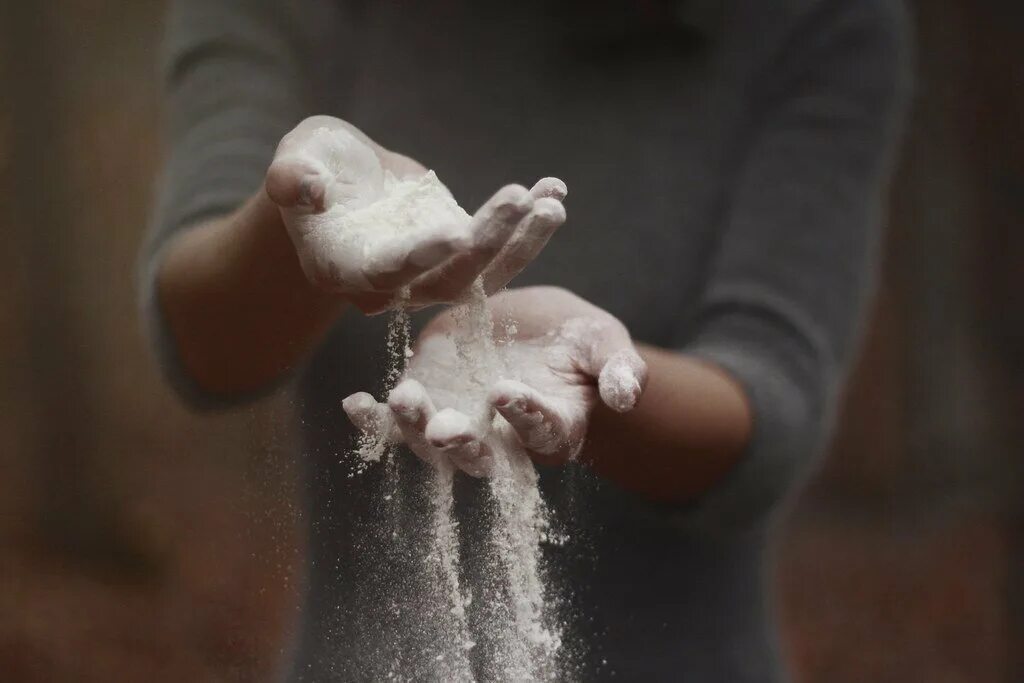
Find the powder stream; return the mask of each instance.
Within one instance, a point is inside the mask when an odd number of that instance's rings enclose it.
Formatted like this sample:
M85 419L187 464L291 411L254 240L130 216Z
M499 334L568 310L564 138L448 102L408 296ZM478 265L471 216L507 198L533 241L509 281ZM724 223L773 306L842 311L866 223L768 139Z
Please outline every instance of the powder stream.
M538 475L530 459L522 451L507 448L492 431L487 441L495 457L494 467L488 482L490 493L497 507L497 523L491 530L491 542L504 577L508 604L492 613L491 623L486 625L499 637L493 638L499 645L495 664L501 670L488 672L487 680L550 680L556 675L554 658L561 644L561 638L551 614L547 613L541 561L540 544L547 527L547 515L538 487ZM459 367L472 403L479 407L478 414L470 416L498 430L508 425L488 407L486 397L490 388L510 372L502 363L494 342L491 317L482 283L478 279L453 314L459 322L453 337L459 357Z
M478 279L451 313L458 323L452 336L457 353L455 373L460 383L460 409L476 422L496 457L488 487L496 512L489 542L494 558L484 558L490 565L492 581L472 592L489 602L480 639L494 644L493 663L477 673L483 680L558 680L555 657L561 645L561 634L545 596L540 545L546 534L549 519L538 489L538 476L530 459L518 448L507 448L502 439L510 426L488 406L486 395L495 382L510 375L495 344L483 282ZM475 680L470 658L474 644L466 615L469 598L460 582L459 536L453 497L454 468L447 461L436 464L428 487L432 509L430 549L424 570L438 581L425 600L446 602L446 609L431 610L443 615L444 641L421 655L435 659L444 681ZM432 173L407 200L383 202L363 209L350 227L370 226L382 212L395 228L415 223L415 212L422 209L432 216L452 215L462 211ZM364 468L383 459L390 521L396 525L402 500L395 461L399 453L388 443L388 434L382 429L378 434L362 436L356 449ZM386 342L389 364L383 384L386 395L405 374L409 356L410 322L402 304L408 294L403 292L390 322Z

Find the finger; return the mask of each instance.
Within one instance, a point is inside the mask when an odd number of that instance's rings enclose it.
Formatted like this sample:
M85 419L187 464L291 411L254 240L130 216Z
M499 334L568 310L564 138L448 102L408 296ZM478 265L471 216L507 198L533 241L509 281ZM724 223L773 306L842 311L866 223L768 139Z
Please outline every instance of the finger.
M582 370L598 381L599 393L603 402L617 412L625 412L634 408L647 384L648 372L646 363L638 354L627 329L616 319L608 315L607 319L589 323L581 339L579 362Z
M369 394L364 391L350 395L342 401L343 408L350 419L359 431L368 436L382 436L389 441L398 441L400 436L388 406L378 402Z
M384 174L380 156L386 152L356 128L339 119L325 116L316 116L305 119L281 139L268 173L267 190L272 199L282 208L297 210L306 209L316 213L336 204L346 204L378 193L383 190Z
M405 285L423 273L447 260L453 255L467 250L470 245L470 239L467 231L462 226L439 226L426 231L412 240L405 236L396 236L378 247L369 255L362 269L363 274L367 281L374 289L388 291Z
M635 407L646 385L647 379L647 367L645 362L631 346L612 354L602 368L598 377L599 393L603 402L617 412L627 412Z
M423 386L415 380L406 379L390 392L387 402L392 414L405 442L414 453L422 459L430 463L435 463L437 455L427 442L425 432L427 424L436 413L433 403Z
M268 195L275 204L284 209L297 209L304 208L312 212L321 212L325 209L326 193L326 186L331 178L322 165L310 159L298 156L291 156L275 160L268 169L265 181L265 188Z
M533 208L534 198L523 186L509 185L498 191L475 215L470 225L472 244L468 251L453 258L446 264L424 275L412 285L412 300L417 303L430 303L454 300L465 291L498 253L513 233L520 220Z
M566 184L558 178L550 177L540 179L529 192L537 199L548 197L553 198L561 202L564 200L568 193Z
M494 260L488 265L483 274L485 291L490 294L502 288L532 262L547 244L553 234L566 221L566 212L560 200L550 197L546 197L537 200L532 211L522 222L512 237Z
M480 477L487 475L491 470L493 462L493 454L489 446L485 444L470 418L463 413L454 409L448 408L437 413L428 423L425 434L427 440L432 447L449 458L452 463L471 476Z
M513 428L520 440L526 448L539 454L551 456L562 453L571 457L578 448L574 443L581 440L581 435L572 433L572 421L560 407L543 395L527 385L513 380L502 380L495 385L490 394L489 401Z
M637 351L624 328L620 333L603 335L592 345L588 364L593 375L597 377L598 390L606 406L617 413L625 413L634 409L647 383L647 364Z

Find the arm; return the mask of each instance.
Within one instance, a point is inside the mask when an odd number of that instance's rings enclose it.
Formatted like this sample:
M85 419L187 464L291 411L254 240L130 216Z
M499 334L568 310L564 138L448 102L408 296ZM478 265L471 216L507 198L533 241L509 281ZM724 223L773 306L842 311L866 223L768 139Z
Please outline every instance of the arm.
M208 221L177 236L165 251L157 277L157 290L162 310L184 371L205 391L219 396L254 392L274 381L309 352L345 307L341 298L311 285L303 273L277 206L261 191L229 216Z
M396 252L394 242L368 243L366 249L345 243L337 249L306 223L324 208L295 204L311 191L306 174L286 152L271 163L266 192L259 192L229 217L211 221L184 232L168 245L157 274L158 299L183 367L205 393L230 396L255 391L269 384L303 358L320 340L348 302L367 312L379 312L393 305L397 290L408 288L403 304L414 308L452 300L481 274L489 291L499 289L535 256L566 217L561 202L566 190L558 179L542 179L530 190L514 185L502 189L463 225L419 225L415 238L402 238L402 248ZM332 195L332 190L313 183L312 195L322 198ZM352 284L344 263L370 288ZM400 157L402 167L413 163Z
M492 316L517 320L517 363L522 381L497 383L489 401L515 433L480 433L468 419L432 421L448 407L442 400L452 389L431 384L436 373L417 373L417 366L450 367L443 345L423 345L413 360L410 376L382 406L364 393L346 399L345 410L363 430L386 429L389 420L399 425L400 437L428 461L446 455L467 472L481 473L490 440L497 438L542 462L563 462L578 455L611 482L657 502L688 505L692 521L707 528L741 528L764 516L793 485L819 447L830 420L837 386L852 352L856 323L869 287L876 224L906 87L902 33L879 13L879 4L820 2L767 77L757 103L764 125L742 168L720 246L696 319L681 332L677 350L634 345L620 321L573 295L548 288L512 290L491 299ZM427 339L454 329L456 323L442 316L423 332ZM581 320L586 333L572 330Z
M702 525L719 528L740 527L765 515L793 486L822 445L832 419L838 387L855 347L859 317L870 289L883 196L908 87L907 48L895 2L819 2L761 81L755 110L762 112L762 130L742 165L720 246L697 316L679 335L681 355L660 350L643 354L663 374L651 373L652 399L644 398L635 412L620 416L599 408L591 428L594 468L627 487L658 500L692 501L694 516ZM650 444L652 462L629 467L630 443Z
M672 502L691 499L714 487L735 464L748 445L752 427L751 409L745 391L731 376L716 365L698 358L644 344L637 344L637 350L647 365L649 378L643 395L633 410L621 414L602 403L596 405L580 460L591 466L596 473L621 487L655 501ZM637 463L635 454L644 454L642 465Z
M232 403L234 393L257 390L300 355L341 307L305 285L280 215L261 188L279 139L309 111L321 104L315 99L316 77L310 65L323 60L327 45L347 45L351 23L341 16L344 4L312 0L290 3L250 0L241 2L178 0L170 4L163 49L165 132L168 154L160 182L157 205L141 258L141 302L148 329L169 380L186 400L199 407ZM259 325L260 318L273 319L292 322L294 340L284 339L284 326ZM248 376L244 368L263 347L275 361L258 364ZM316 27L332 26L330 35Z
M564 218L564 183L544 178L530 190L514 184L501 189L470 218L436 184L416 187L444 195L444 209L422 217L408 234L390 236L376 231L342 234L336 227L340 216L381 199L389 177L430 183L424 168L413 160L385 149L350 124L329 116L310 116L281 138L281 130L304 107L302 94L313 87L309 12L319 3L274 3L252 0L224 5L181 1L171 32L172 57L168 84L172 154L143 274L143 301L169 376L195 405L229 403L272 385L309 353L349 302L368 314L393 307L397 292L409 288L403 304L414 308L449 301L482 273L491 290L501 287L534 257Z
M369 192L366 177L383 168L398 175L421 175L425 170L411 160L381 148L356 129L332 117L308 117L282 139L266 174L265 185L228 216L215 218L187 229L169 239L156 268L156 296L183 371L206 395L235 396L255 392L272 383L309 353L346 306L347 299L319 261L327 259L322 249L304 248L310 240L297 233L323 212L340 185L321 161L335 151L358 183L341 189ZM440 259L454 251L452 243L441 241ZM339 137L317 137L316 130L336 129ZM326 150L322 141L346 143ZM421 271L408 269L405 276L412 277ZM385 291L385 304L391 300Z

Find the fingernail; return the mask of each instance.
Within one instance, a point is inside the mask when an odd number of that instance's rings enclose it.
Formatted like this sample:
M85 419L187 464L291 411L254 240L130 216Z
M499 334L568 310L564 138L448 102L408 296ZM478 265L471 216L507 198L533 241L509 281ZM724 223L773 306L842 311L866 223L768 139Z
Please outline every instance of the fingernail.
M391 409L404 421L411 423L415 423L420 419L421 411L415 407L404 405L390 405Z
M568 194L568 189L566 184L559 179L553 179L550 196L551 196L559 200L565 199Z
M322 208L324 199L325 188L323 183L318 175L312 174L303 177L299 185L299 203L316 208Z

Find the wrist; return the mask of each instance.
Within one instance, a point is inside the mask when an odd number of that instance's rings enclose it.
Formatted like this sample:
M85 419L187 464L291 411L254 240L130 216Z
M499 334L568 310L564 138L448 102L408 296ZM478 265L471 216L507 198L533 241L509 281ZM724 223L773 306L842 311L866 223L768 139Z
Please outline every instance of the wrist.
M282 297L298 311L305 311L304 320L334 320L342 311L347 303L344 297L312 282L304 271L296 248L289 235L279 206L272 201L265 191L261 190L236 212L232 219L240 249L235 253L240 266L254 270L253 274L269 291L264 294Z
M599 404L592 413L586 445L581 457L596 473L623 488L660 502L682 502L703 494L723 479L745 451L752 431L753 417L746 395L736 381L719 368L699 359L667 349L638 345L639 353L650 369L650 381L636 408L628 413L619 413Z

